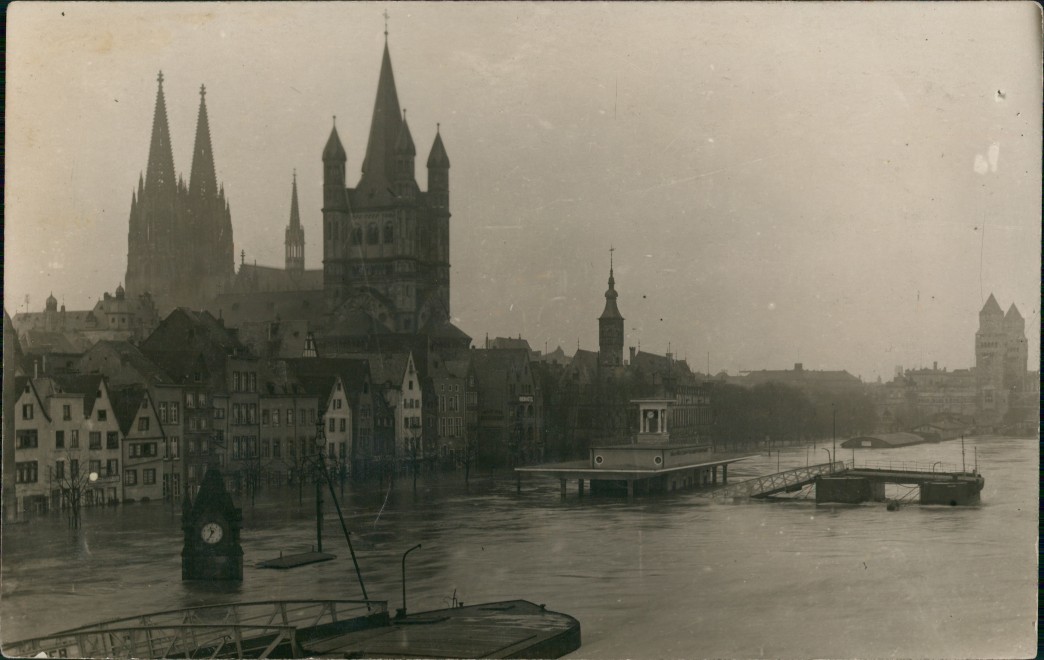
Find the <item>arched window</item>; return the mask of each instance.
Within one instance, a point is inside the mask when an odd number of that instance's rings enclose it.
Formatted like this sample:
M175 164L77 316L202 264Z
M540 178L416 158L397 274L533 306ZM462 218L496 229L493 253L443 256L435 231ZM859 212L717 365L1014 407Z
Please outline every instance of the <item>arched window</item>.
M351 230L351 245L357 245L361 244L362 240L362 231L360 227L356 227Z
M376 223L371 223L367 225L367 245L374 245L378 243L378 229Z
M393 237L394 233L393 226L391 222L387 222L384 226L383 235L383 242L386 244L393 242Z

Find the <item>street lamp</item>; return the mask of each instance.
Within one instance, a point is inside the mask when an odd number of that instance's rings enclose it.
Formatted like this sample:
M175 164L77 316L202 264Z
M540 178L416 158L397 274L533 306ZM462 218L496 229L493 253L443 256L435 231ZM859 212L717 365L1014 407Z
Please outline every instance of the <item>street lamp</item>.
M825 448L820 448L828 454L828 460L830 464L830 469L832 473L833 469L833 458L832 458L830 450L824 447Z

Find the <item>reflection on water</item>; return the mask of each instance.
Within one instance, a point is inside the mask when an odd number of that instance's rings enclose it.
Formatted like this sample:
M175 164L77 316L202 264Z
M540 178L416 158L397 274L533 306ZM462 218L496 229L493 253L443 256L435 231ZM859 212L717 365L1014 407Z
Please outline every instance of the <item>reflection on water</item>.
M371 598L390 598L389 609L399 606L401 553L417 542L424 545L407 560L410 611L448 606L454 596L466 603L522 597L579 618L585 642L577 657L980 657L1029 656L1035 647L1036 487L1037 441L987 438L967 441L969 469L974 451L986 480L982 506L965 508L905 506L888 512L883 504L817 506L810 500L714 505L688 491L639 500L577 498L574 485L566 501L560 501L557 482L533 480L517 496L511 475L481 476L465 490L460 474L420 482L415 498L409 480L399 481L391 492L345 492L343 508ZM324 526L324 550L339 555L336 560L285 571L252 568L258 561L310 549L315 542L314 501L292 489L244 504L244 582L240 585L203 585L180 582L180 512L160 503L87 511L81 531L69 531L60 517L4 528L0 619L3 639L13 640L109 618L224 601L303 598L357 598L361 595L342 533L329 501ZM856 452L857 460L961 463L960 440L934 445ZM755 457L730 468L730 481L815 462L817 450L796 447Z

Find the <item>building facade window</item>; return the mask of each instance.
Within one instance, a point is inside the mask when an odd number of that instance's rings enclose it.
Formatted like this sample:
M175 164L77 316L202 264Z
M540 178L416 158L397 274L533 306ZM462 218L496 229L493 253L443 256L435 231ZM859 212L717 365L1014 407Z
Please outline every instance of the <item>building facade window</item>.
M112 431L106 433L106 449L119 449L119 437L118 432Z
M22 409L22 420L32 420L34 413L34 408L33 404L23 404Z
M118 469L119 459L109 459L106 463L106 477L114 477L119 475L119 467Z
M144 485L154 485L156 482L156 470L153 468L147 468L143 469L142 480Z
M16 435L17 439L17 449L29 449L38 447L38 434L37 430L34 429L30 430L19 430Z
M91 431L89 434L89 449L102 449L101 432L95 431Z
M65 438L64 431L58 430L60 431L55 431L55 449L64 449L65 445Z
M132 486L137 485L137 470L133 469L127 469L124 473L124 486Z
M37 461L29 461L25 462L16 462L16 483L24 483L22 484L35 483L38 481L38 465Z
M149 421L150 421L148 417L141 417L138 421L138 431L149 431Z
M99 409L97 412L97 420L100 421L107 421L107 410L103 409Z

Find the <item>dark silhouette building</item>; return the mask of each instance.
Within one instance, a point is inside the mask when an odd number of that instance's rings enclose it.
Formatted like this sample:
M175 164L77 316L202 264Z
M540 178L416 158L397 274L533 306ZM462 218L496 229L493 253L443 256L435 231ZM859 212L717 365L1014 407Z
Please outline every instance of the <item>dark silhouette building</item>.
M129 225L126 288L128 297L150 294L161 314L181 305L198 309L227 287L233 274L233 240L229 206L222 188L217 183L205 97L205 87L200 88L200 102L191 172L188 186L175 172L163 87L163 76L160 72L147 169L132 197Z
M416 150L404 109L400 108L388 47L385 43L370 131L359 181L354 188L346 186L347 155L334 125L324 149L323 248L324 287L329 310L349 313L361 310L390 331L411 333L450 320L449 236L449 161L438 129L427 160L428 192L421 191L415 177Z
M618 294L615 289L615 283L612 264L612 255L610 254L611 260L607 291L605 293L606 303L603 311L599 319L599 364L606 366L618 367L623 365L624 329L624 320L617 306L617 300Z

